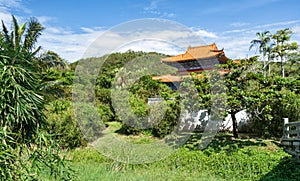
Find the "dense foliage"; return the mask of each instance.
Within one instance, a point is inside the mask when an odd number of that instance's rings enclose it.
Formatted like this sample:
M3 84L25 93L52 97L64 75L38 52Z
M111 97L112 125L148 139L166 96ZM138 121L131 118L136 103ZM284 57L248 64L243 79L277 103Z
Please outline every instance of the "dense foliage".
M35 55L39 48L33 49L41 30L44 28L34 19L31 19L27 29L25 23L19 26L16 19L13 16L14 30L10 33L2 22L3 30L1 33L0 50L0 73L1 95L0 100L1 104L0 113L1 127L5 129L5 131L16 133L18 142L25 142L32 139L38 128L43 125L44 118L43 109L44 103L40 91L40 85L41 81L39 73L36 71L37 67L35 59ZM22 37L24 34L24 42L22 42Z
M230 114L233 122L233 134L236 139L239 135L238 125L235 115L244 109L249 117L245 130L259 136L281 138L283 118L287 117L292 121L300 121L300 82L299 71L300 67L298 45L289 42L292 32L288 29L280 30L273 34L267 31L257 34L258 39L251 41L251 48L256 44L263 58L253 57L237 62L231 60L217 67L217 71L203 72L184 79L179 91L171 90L166 84L153 80L151 76L175 73L176 69L162 64L160 58L166 56L161 54L128 51L124 53L114 53L103 57L83 59L70 65L53 51L42 53L36 43L44 27L33 17L29 22L19 25L15 17L12 17L13 23L12 30L8 30L6 26L2 21L2 30L0 34L0 87L0 178L6 180L37 180L45 177L49 179L68 180L73 179L72 170L61 153L61 149L67 150L83 146L98 139L111 122L117 122L121 124L120 129L114 131L119 134L134 135L146 135L159 140L174 131L181 120L182 110L192 114L194 110L206 110L210 116L216 116L221 119ZM274 173L266 174L272 169L280 173L280 167L276 170L275 165L281 163L288 167L294 165L289 159L281 159L285 155L280 149L278 155L274 156L266 150L260 155L258 149L238 149L245 141L231 143L228 136L224 136L224 148L218 148L214 142L205 150L192 152L201 137L193 136L179 153L168 160L157 163L176 169L187 168L192 171L199 169L204 170L223 179L229 179L237 171L246 179L260 179L262 174L267 179L275 178ZM100 70L87 70L94 76L86 75L76 77L77 65L81 63L87 64L92 67L99 67L99 61L102 65ZM150 104L148 98L158 98L161 102ZM219 102L225 102L216 110L211 109ZM264 143L248 142L253 146L263 146ZM200 117L202 129L206 124L204 117ZM265 159L272 159L273 163L261 163ZM252 171L249 177L245 173L247 169ZM86 87L94 88L94 90L85 92ZM196 164L196 162L206 162L207 165ZM77 89L72 91L76 82ZM74 97L79 100L74 104ZM177 156L184 154L184 158ZM219 169L209 170L213 167ZM295 175L300 175L296 170ZM228 72L221 75L220 72ZM250 155L250 161L246 160ZM219 112L217 116L213 114Z
M140 65L142 72L148 72L142 65L136 62L136 69L125 67L133 60L143 57L149 61L146 65L150 67L154 75L160 75L159 71L155 72L152 63L162 66L160 62L147 59L152 53L135 52L129 51L124 53L114 53L108 56L97 58L92 58L81 60L86 62L93 67L97 67L97 63L104 62L97 77L80 77L80 84L87 86L95 83L95 92L97 108L101 121L105 122L116 121L122 122L123 125L119 133L132 134L137 134L141 133L154 135L158 137L163 137L172 131L178 120L180 113L180 106L185 105L191 109L208 109L209 114L213 96L217 96L218 93L212 91L212 89L223 89L222 94L218 95L227 101L221 111L222 116L231 115L232 119L240 110L245 110L250 118L243 129L263 136L272 137L270 136L280 137L282 132L282 121L284 117L288 117L293 121L299 120L299 112L297 108L299 105L299 76L296 71L299 70L299 62L296 56L290 56L290 61L285 63L286 69L285 70L287 77L283 78L280 75L281 64L274 62L271 64L272 70L271 74L266 77L264 69L264 63L260 61L256 56L249 59L241 60L238 64L231 61L218 67L222 70L230 70L230 73L220 77L218 72L207 72L192 75L191 81L186 80L181 86L181 89L190 89L193 83L197 92L198 104L190 100L186 101L175 91L170 90L165 84L152 80L150 74L141 76L136 71ZM73 145L71 148L84 144L84 136L75 131L76 125L75 117L69 116L67 120L64 116L72 113L72 107L56 113L55 121L49 120L52 125L59 130L75 130L70 133L61 133L62 144L63 148L67 145ZM167 107L165 110L153 107L147 104L147 98L160 97L164 99ZM145 123L153 113L154 109L157 117L163 113L165 115L160 117L159 124L148 125L147 130L136 125ZM69 65L73 69L63 71L64 79L69 79L74 76L74 71L78 62ZM122 90L129 90L129 95L128 100L129 108L126 102L122 101L123 95ZM234 136L238 137L237 120L233 119L234 123ZM117 97L117 106L113 106L112 97ZM60 97L70 101L70 93ZM55 109L57 99L49 105L55 106L49 109ZM120 91L112 92L117 84ZM69 89L70 83L63 85L66 87L65 91ZM129 109L118 109L118 107L125 107ZM97 133L92 131L90 137ZM134 80L134 76L141 78ZM175 71L170 69L169 72ZM205 126L205 121L202 126ZM62 70L55 70L58 72Z
M36 180L40 176L41 172L49 171L49 178L62 179L71 179L71 171L66 164L65 160L60 155L60 150L53 140L53 136L47 133L47 125L45 119L44 110L45 102L42 91L43 87L43 82L41 76L40 66L37 54L41 47L36 47L37 40L44 28L34 17L27 23L19 24L14 16L12 16L13 24L13 28L10 32L2 20L2 30L0 33L0 82L1 86L0 91L0 122L1 126L0 131L1 144L0 151L1 159L0 168L1 180Z
M90 67L98 67L95 64L103 62L103 64L96 79L92 78L79 78L78 82L85 87L95 83L95 92L98 111L103 122L112 121L119 121L124 123L120 131L118 132L126 134L135 134L145 132L153 134L159 137L162 137L172 131L178 120L179 111L174 111L179 109L179 105L178 100L170 101L171 94L177 95L178 93L171 90L165 85L157 81L152 80L151 75L159 74L161 71L168 72L174 71L174 69L169 67L160 68L161 64L160 59L163 55L155 53L148 53L128 51L122 54L120 53L114 53L108 56L80 60L89 62ZM148 126L149 129L143 129L133 126L139 124L146 123L147 121L153 113L154 108L147 104L149 97L160 97L167 101L167 111L164 118L157 124L158 122ZM129 92L128 102L123 101L124 95L124 90ZM118 98L113 102L112 97ZM85 97L89 97L92 95L85 95ZM149 113L152 108L152 114ZM123 107L120 109L117 107ZM160 111L158 108L156 111Z

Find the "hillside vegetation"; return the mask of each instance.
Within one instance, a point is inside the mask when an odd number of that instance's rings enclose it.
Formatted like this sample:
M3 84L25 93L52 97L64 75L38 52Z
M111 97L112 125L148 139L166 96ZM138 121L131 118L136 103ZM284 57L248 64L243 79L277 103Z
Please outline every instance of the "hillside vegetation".
M177 70L160 62L165 55L153 52L149 53L129 51L122 53L114 53L100 57L83 59L71 64L52 51L42 52L37 43L45 28L34 18L20 25L13 15L11 30L3 22L0 34L0 139L0 180L178 180L299 180L300 170L294 159L285 152L279 143L283 127L283 118L287 117L292 121L300 121L300 82L299 71L300 67L298 45L289 41L292 33L289 29L280 30L273 35L267 32L257 34L257 38L251 42L251 47L257 45L263 58L253 57L241 60L237 63L231 60L216 67L214 71L206 71L199 74L192 73L189 77L184 78L179 90L173 90L166 84L152 79L153 75L174 74ZM178 151L154 163L137 164L121 163L98 152L90 146L109 134L138 147L142 145L165 140L171 148ZM203 135L203 129L207 123L203 116L199 117L201 124L194 130L189 128L192 118L183 119L183 113L187 112L192 114L197 110L206 110L212 120L222 120L228 115L232 116L233 132L218 133L206 147L199 146ZM241 133L237 128L236 114L242 110L246 111L249 118ZM159 98L161 103L150 105L147 98ZM190 139L183 141L184 145L176 144L185 136ZM220 76L219 71L226 69L230 73ZM146 150L155 151L158 156L161 152L157 150ZM114 142L105 142L104 146L111 144ZM274 43L273 49L270 43Z

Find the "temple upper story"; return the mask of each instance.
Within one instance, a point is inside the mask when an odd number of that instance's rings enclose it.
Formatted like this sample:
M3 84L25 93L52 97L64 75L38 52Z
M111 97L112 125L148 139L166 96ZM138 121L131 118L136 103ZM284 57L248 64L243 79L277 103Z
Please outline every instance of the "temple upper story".
M217 64L221 64L226 63L229 59L226 57L223 49L219 50L214 42L213 44L201 46L189 47L188 48L185 53L160 59L162 62L173 67L177 68L177 74L172 74L156 76L151 77L154 80L158 80L165 83L177 82L181 82L182 78L193 72L198 73L204 71L211 70L215 69ZM219 70L221 75L228 73L228 70Z
M216 64L220 64L225 63L229 60L228 59L225 55L223 49L219 50L214 42L213 44L209 45L200 46L192 47L188 47L187 51L183 54L181 54L165 58L162 59L162 63L163 62L178 69L178 72L200 72L204 70L209 70L214 69Z

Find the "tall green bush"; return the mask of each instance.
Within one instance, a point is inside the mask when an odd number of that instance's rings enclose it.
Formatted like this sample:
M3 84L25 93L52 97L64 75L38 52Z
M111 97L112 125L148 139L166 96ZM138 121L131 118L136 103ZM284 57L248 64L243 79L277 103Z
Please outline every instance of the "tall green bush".
M0 35L0 83L1 87L0 92L0 116L1 126L6 128L8 132L16 133L18 142L25 142L31 139L38 128L42 126L45 118L43 113L44 105L44 101L41 94L40 85L41 81L39 71L37 71L37 66L35 58L35 55L39 49L35 50L33 48L41 31L43 30L43 27L38 23L36 19L31 19L28 23L28 28L26 23L19 26L16 19L13 17L14 30L10 33L2 21L2 31ZM23 39L23 34L24 36L24 42Z
M86 145L86 142L76 120L74 114L70 101L66 101L62 99L58 99L60 100L55 100L51 102L47 105L47 113L46 111L47 118L47 122L49 125L49 133L57 135L56 138L57 142L59 142L60 147L66 149L73 149L77 147Z
M300 113L299 108L300 102L298 93L299 91L299 82L296 78L290 77L283 78L278 76L262 77L258 77L254 76L252 80L251 89L251 95L247 100L247 111L250 116L249 125L250 129L254 132L262 136L271 137L273 136L278 137L282 137L283 123L283 118L288 118L292 121L299 121L300 117Z
M49 179L62 179L66 176L70 179L69 175L70 171L64 159L60 157L59 149L54 144L52 136L47 137L45 132L46 128L44 109L44 100L42 92L41 72L39 69L37 54L41 47L36 47L37 40L44 28L35 18L31 18L29 22L19 25L15 17L12 16L13 23L12 32L8 30L2 20L2 29L0 33L0 122L1 126L0 131L0 157L1 155L0 168L1 180L37 180L44 169L50 169ZM60 168L65 169L63 174L60 170L55 168Z

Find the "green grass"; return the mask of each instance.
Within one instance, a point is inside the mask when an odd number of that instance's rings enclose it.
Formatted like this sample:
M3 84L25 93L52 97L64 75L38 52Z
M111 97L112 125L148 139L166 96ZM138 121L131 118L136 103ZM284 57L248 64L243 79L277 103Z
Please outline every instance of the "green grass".
M115 161L104 156L92 147L82 148L67 152L68 157L72 159L72 166L76 171L76 180L127 180L125 181L137 180L224 180L299 180L300 176L300 165L296 163L294 159L281 148L279 142L275 140L266 140L260 139L247 135L241 135L241 139L234 139L230 134L218 133L208 147L202 150L197 149L202 134L196 134L192 135L186 144L168 157L164 159L151 163L143 164L128 164ZM148 135L129 136L119 135L114 132L120 128L119 123L111 123L105 133L111 133L119 138L137 145L151 143L158 140Z
M177 169L172 169L159 167L155 168L147 167L132 167L126 166L122 164L116 163L108 164L110 165L91 163L86 164L78 163L73 166L78 170L81 170L78 173L78 180L108 180L108 181L115 180L120 180L129 181L136 180L138 181L143 180L147 181L158 180L220 180L215 177L202 172L191 172L187 171L179 173Z
M154 180L299 180L300 176L300 166L296 164L295 160L292 158L279 147L277 141L267 140L239 139L232 139L229 135L217 135L215 140L204 150L198 150L191 148L190 141L185 147L181 148L175 153L165 159L153 163L132 165L118 162L107 158L92 148L78 149L74 151L68 152L68 156L73 159L72 167L76 170L77 176L76 180Z
M109 122L107 123L109 127L102 133L107 134L111 134L117 137L118 138L123 140L129 142L137 144L145 144L154 142L158 140L158 139L150 135L141 134L139 135L124 135L116 133L117 131L117 130L121 129L122 124L119 122Z

